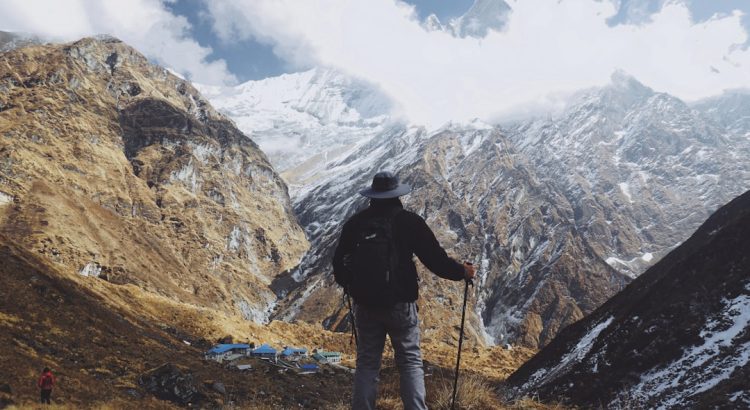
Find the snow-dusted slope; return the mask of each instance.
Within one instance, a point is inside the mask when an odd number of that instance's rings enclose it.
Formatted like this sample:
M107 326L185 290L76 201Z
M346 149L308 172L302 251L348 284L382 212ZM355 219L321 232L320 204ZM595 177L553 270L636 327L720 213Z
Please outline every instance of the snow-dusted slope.
M308 71L255 81L250 81L234 87L197 86L199 90L208 98L217 109L234 119L238 127L264 150L279 171L285 171L317 156L335 155L357 143L366 140L388 128L392 122L393 103L375 87L331 69L316 68Z
M750 190L716 212L686 241L590 316L563 331L552 343L518 370L508 381L520 395L531 394L558 400L562 397L572 404L583 407L680 409L689 408L748 408L750 403L750 279L747 274L750 270Z
M341 224L366 202L356 194L378 170L393 169L420 189L406 199L407 205L427 218L453 255L481 263L481 286L477 288L477 315L472 320L475 334L488 341L545 345L560 329L592 311L628 282L622 275L636 276L686 238L687 234L718 206L750 185L750 141L742 122L719 114L727 104L740 113L745 107L741 98L718 98L692 108L670 95L655 92L622 73L614 74L611 85L582 92L571 100L569 107L556 116L495 128L481 123L449 125L434 132L390 120L389 103L374 89L330 70L315 70L222 89L203 89L213 102L270 152L275 165L285 169L284 176L290 182L295 211L313 246L299 267L273 285L281 298L275 314L277 318L306 320L335 326L341 314L337 292L329 279L330 259ZM428 274L422 287L433 300L452 300L452 291L433 283Z
M576 209L576 224L583 233L591 238L597 253L614 267L635 276L679 242L722 203L744 191L750 184L750 140L738 137L738 123L723 124L667 94L654 92L631 77L618 73L613 76L612 85L580 94L563 114L554 118L529 122L511 128L512 139L534 164L541 175L554 175L556 184Z
M702 112L715 121L725 127L734 134L734 137L739 139L746 138L750 138L750 89L738 90L726 91L722 95L700 101L694 104L694 108Z
M407 204L427 218L439 231L454 256L473 256L482 269L477 305L482 325L476 324L477 333L487 332L487 340L518 342L531 345L544 345L563 327L583 317L619 290L626 281L619 274L636 276L679 243L720 204L750 185L750 165L747 138L736 138L722 124L670 95L657 93L628 76L617 73L609 86L580 93L560 115L549 119L528 121L499 130L479 124L452 125L436 132L393 130L383 133L325 165L327 177L297 193L294 206L314 248L295 273L299 289L280 305L279 317L335 321L335 307L299 310L301 306L336 299L323 275L327 273L340 224L365 202L355 193L368 183L370 175L381 169L392 169L421 188L405 200ZM281 286L285 293L296 286L291 282Z

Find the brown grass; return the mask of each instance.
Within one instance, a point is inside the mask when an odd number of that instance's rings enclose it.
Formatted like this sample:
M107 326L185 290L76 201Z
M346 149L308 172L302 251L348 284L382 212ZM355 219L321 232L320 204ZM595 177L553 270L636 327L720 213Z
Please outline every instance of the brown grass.
M476 374L466 374L459 378L456 401L457 408L469 410L496 408L499 404L498 398L496 394L493 390L487 378ZM449 379L441 379L440 385L434 395L431 408L438 410L450 409L452 400L453 382Z

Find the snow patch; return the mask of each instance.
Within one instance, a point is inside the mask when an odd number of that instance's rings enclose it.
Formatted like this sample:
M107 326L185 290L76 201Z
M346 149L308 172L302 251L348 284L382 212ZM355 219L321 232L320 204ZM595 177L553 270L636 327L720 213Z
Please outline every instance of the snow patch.
M187 165L183 167L177 171L173 171L170 176L170 182L179 181L186 185L186 186L190 188L191 192L195 193L198 191L200 184L199 182L198 171L195 167L192 160L190 160Z
M201 162L201 163L206 164L209 158L214 157L218 158L220 153L220 149L210 144L195 144L191 143L192 152L193 156Z
M623 182L625 183L620 183L618 184L621 191L626 197L627 199L630 203L634 203L630 192L630 188L629 183Z
M98 278L101 274L102 268L98 263L94 262L90 262L81 269L78 273L83 276L88 277L96 277Z
M0 206L6 205L13 202L13 196L12 196L1 191L0 192Z
M529 387L542 384L555 379L559 375L573 365L582 361L591 349L599 334L610 325L614 318L612 315L609 318L601 322L588 331L570 351L562 357L560 361L556 366L549 370L543 368L538 370L530 377L528 382L523 386L522 390L528 390Z
M658 370L654 370L642 376L640 383L632 388L632 396L655 398L659 401L658 408L689 407L689 398L712 388L731 376L736 369L746 366L750 359L750 341L736 346L731 343L750 326L750 294L742 294L731 300L723 300L724 307L714 319L707 321L699 335L703 340L702 344L685 349L681 358ZM750 293L750 284L744 288Z

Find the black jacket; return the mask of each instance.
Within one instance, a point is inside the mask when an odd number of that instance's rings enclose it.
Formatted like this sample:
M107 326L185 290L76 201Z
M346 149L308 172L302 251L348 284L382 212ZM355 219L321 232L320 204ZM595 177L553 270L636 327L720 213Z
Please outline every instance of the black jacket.
M334 276L338 284L345 288L346 267L344 265L344 257L354 251L358 224L367 218L392 213L395 206L403 210L394 217L393 234L399 259L398 268L395 276L396 286L396 297L398 302L415 302L418 297L418 278L413 258L415 254L430 271L443 278L456 281L464 279L464 266L448 256L437 240L435 236L422 217L414 213L404 210L403 206L398 198L384 200L371 200L370 207L356 214L345 223L333 260Z

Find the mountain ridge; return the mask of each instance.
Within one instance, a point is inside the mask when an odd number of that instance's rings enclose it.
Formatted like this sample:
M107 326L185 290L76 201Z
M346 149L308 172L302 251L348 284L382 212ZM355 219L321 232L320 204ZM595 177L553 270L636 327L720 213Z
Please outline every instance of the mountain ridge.
M575 405L647 406L671 408L750 404L750 390L747 383L749 342L747 329L750 322L750 283L747 278L750 249L745 232L750 225L750 192L746 192L718 210L687 240L588 317L562 331L557 338L511 376L508 382L517 389L517 394L538 394L542 397L566 398Z

